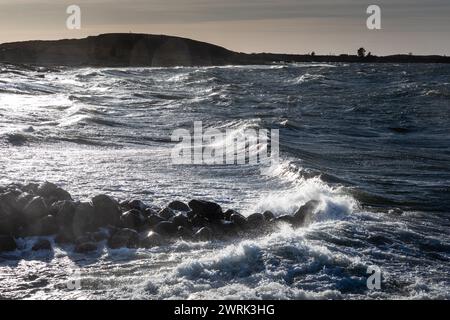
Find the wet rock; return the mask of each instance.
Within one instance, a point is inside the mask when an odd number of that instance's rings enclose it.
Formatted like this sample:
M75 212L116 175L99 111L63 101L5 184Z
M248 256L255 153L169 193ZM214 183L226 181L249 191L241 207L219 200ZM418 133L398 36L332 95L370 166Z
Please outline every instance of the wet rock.
M30 183L22 187L22 191L32 194L36 194L39 187L39 184L34 183Z
M96 242L97 242L101 241L106 240L110 237L110 233L106 230L100 230L96 232L94 232L90 235L92 239Z
M87 234L81 236L76 239L74 243L77 245L80 244L88 242L95 242L92 237L92 235L91 233L87 233Z
M147 220L146 224L150 227L154 227L155 226L161 222L165 221L167 221L158 215L150 215L147 219Z
M132 209L137 210L142 211L142 212L146 210L148 206L140 200L133 200L128 203L128 207L131 211Z
M46 239L40 239L33 245L32 249L33 251L48 250L52 250L52 246L50 241Z
M154 227L154 231L159 234L163 236L172 236L176 235L178 228L174 223L166 221L162 221L164 222L161 222Z
M140 238L139 240L139 235L135 230L129 229L120 229L114 233L110 238L108 241L108 246L113 249L121 248L122 247L133 248L137 248L139 244Z
M189 221L187 217L183 214L179 214L177 215L171 219L172 220L170 221L178 227L182 226L184 227L188 227L189 225Z
M0 235L0 252L11 251L13 251L17 249L17 245L13 237L6 235Z
M34 197L26 206L23 211L25 218L28 222L41 218L49 214L49 210L43 198L39 196L38 197Z
M18 224L20 224L20 218L18 213L16 209L17 204L15 194L10 193L0 195L0 234L10 234L14 233Z
M236 213L231 215L230 220L232 222L237 226L241 228L246 228L247 226L247 220L243 215Z
M28 225L25 232L24 236L46 236L53 235L58 233L58 226L57 221L55 217L51 215L48 215L44 217L33 223Z
M203 217L198 215L194 215L189 221L192 227L195 227L200 228L206 226L209 222L208 220Z
M184 212L184 213L188 219L189 220L195 219L193 218L197 216L196 215L191 209L190 211Z
M110 225L116 226L120 224L121 213L118 202L112 198L106 195L97 195L92 200L92 204L94 208L95 214L94 225L97 227L102 227Z
M192 230L190 228L182 226L179 226L177 232L177 236L186 241L190 241L193 240L194 236L194 234Z
M128 209L129 208L129 204L130 200L124 200L119 202L120 207Z
M195 233L194 238L195 240L200 241L211 241L213 238L213 233L211 229L207 227L203 227Z
M64 201L57 201L52 203L48 206L49 208L49 214L56 216L59 211L63 205Z
M30 201L35 197L31 194L24 192L17 196L15 204L17 211L22 212Z
M140 242L139 247L149 249L155 247L160 246L165 242L163 237L157 233L152 231L143 234L140 240Z
M158 213L158 211L153 208L146 208L144 211L144 215L148 217L153 215L157 215Z
M228 211L225 211L223 215L224 219L229 221L231 220L231 216L234 214L238 214L238 212L234 210L230 209L226 210Z
M141 213L141 211L134 209L131 210L126 212L122 214L121 218L121 225L122 227L136 230L140 230L145 224L146 220L145 216Z
M38 186L36 193L36 194L43 197L48 200L48 203L52 203L57 201L68 200L73 200L71 196L68 192L52 183L48 182L46 182Z
M237 236L238 230L239 229L235 223L230 221L222 220L220 224L216 227L218 227L218 231L216 232L220 232L223 236L232 237Z
M56 220L57 218L58 223L61 227L68 228L72 226L73 221L75 213L77 207L75 202L70 201L60 201L62 202L58 202L53 206L53 210L58 210L55 214Z
M169 208L176 211L181 211L185 212L190 211L190 209L188 205L180 201L173 201L168 205L168 209Z
M16 225L15 220L13 216L1 215L0 216L0 234L11 234L15 233L16 229Z
M173 210L167 207L159 212L158 215L166 220L169 220L175 216L175 214Z
M304 205L295 213L293 217L294 219L294 224L297 226L302 226L311 223L312 220L315 212L320 203L321 202L314 200L310 200L312 201L309 201Z
M97 250L97 244L93 242L83 242L85 243L80 243L75 246L74 250L76 253L80 253L82 254L92 252Z
M275 215L270 211L265 211L263 214L264 218L267 222L272 221L274 218L275 220Z
M256 214L249 215L247 218L248 226L252 228L256 228L263 227L265 223L265 219L263 215L259 213L254 213Z
M61 231L56 235L55 239L55 243L60 244L66 244L71 243L74 241L74 237L73 234L68 234L62 231Z
M72 232L75 237L78 237L88 232L96 231L96 227L94 223L95 210L92 204L87 202L82 202L77 206L74 214L72 228Z
M211 222L214 221L223 219L223 215L222 208L217 204L213 202L211 202L200 200L191 200L189 203L189 207L192 209L193 213L206 219Z

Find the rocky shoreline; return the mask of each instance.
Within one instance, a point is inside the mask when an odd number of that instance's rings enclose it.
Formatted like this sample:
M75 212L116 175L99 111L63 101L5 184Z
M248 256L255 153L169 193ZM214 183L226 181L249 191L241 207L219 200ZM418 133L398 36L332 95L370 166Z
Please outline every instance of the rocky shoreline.
M86 253L97 250L101 241L106 241L108 248L115 249L123 247L132 248L151 248L164 245L177 240L194 241L226 240L269 231L281 223L286 223L294 227L301 227L308 223L317 210L319 202L314 200L307 202L295 214L276 217L271 211L256 213L246 217L231 209L225 210L217 203L200 200L192 200L187 204L176 200L171 202L164 208L146 204L139 200L126 200L120 202L107 195L97 195L88 202L75 201L67 191L52 183L47 182L40 184L13 184L0 188L0 252L13 251L18 249L17 238L38 237L31 250L52 250L52 244L47 237L53 236L55 245L73 244L76 253Z

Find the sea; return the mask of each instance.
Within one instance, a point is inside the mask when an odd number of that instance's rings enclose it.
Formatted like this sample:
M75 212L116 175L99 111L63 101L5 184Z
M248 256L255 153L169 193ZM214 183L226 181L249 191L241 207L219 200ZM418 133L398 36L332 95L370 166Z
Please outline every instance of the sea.
M224 241L194 242L179 241L151 249L108 249L106 245L89 254L76 254L71 246L55 245L52 251L31 251L35 238L18 239L19 250L0 254L0 297L10 299L354 299L450 299L450 65L426 64L327 64L311 63L277 64L270 65L160 68L74 68L0 64L0 185L50 181L69 191L75 199L88 200L98 194L108 194L119 200L134 199L162 208L174 200L202 199L217 202L225 209L233 209L245 215L271 210L276 216L292 214L309 200L319 201L321 209L310 224L298 229L282 224L269 232ZM201 122L204 129L216 129L229 134L214 142L215 146L228 146L251 130L279 130L279 161L271 163L193 164L174 164L173 151L180 143L172 138L176 130L192 131L196 122Z

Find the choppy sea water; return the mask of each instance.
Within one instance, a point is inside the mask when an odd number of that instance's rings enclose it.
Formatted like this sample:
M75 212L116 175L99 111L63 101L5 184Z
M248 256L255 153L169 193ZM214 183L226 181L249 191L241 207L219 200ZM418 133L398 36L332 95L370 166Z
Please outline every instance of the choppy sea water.
M67 69L0 66L0 183L52 181L61 185L78 199L88 199L97 193L106 193L121 199L137 198L161 206L175 199L187 201L194 198L214 200L226 208L235 208L245 215L270 209L277 215L290 214L310 199L321 201L321 213L310 227L295 230L286 226L257 238L197 243L180 242L151 250L101 249L90 255L74 254L71 246L57 247L51 252L31 252L32 239L19 240L20 250L0 254L0 298L174 299L273 299L450 298L450 65L291 64L287 65L201 68ZM228 129L237 138L248 129L280 129L281 162L262 173L260 165L173 165L170 157L175 143L170 140L173 129L192 129L194 121L202 121L206 128ZM381 291L367 288L368 266L378 266L382 272ZM70 290L66 285L78 279L80 290Z

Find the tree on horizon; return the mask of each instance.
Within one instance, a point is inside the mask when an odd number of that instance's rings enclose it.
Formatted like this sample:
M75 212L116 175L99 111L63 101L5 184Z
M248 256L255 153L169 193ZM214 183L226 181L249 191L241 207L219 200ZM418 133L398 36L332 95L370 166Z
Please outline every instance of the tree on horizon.
M366 51L362 46L360 49L358 49L357 53L358 57L363 58L365 57Z

